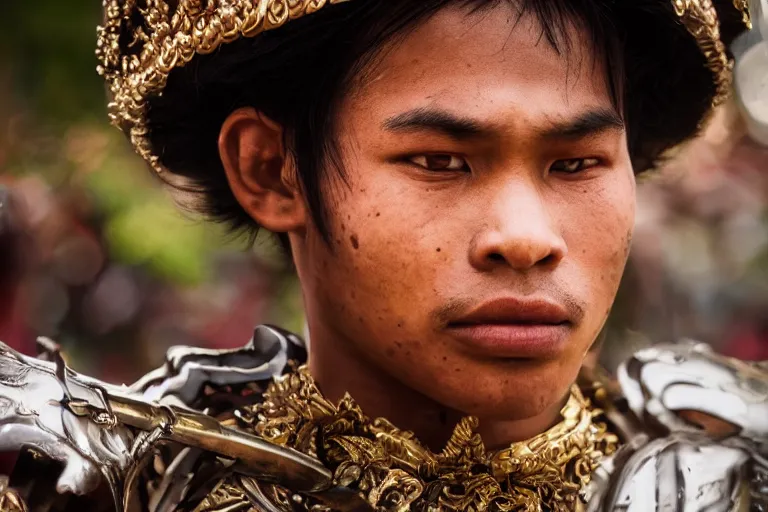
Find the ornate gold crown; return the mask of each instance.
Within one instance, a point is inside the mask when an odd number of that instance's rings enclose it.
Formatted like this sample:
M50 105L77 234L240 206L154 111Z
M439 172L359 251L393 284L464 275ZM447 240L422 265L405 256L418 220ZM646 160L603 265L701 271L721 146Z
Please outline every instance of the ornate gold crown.
M110 115L111 121L128 135L137 152L159 173L163 170L159 157L152 151L147 124L148 101L152 97L162 94L172 71L189 63L198 54L209 54L224 44L242 37L252 37L319 10L328 5L341 3L351 0L105 0L105 23L98 28L97 55L101 63L97 70L107 81L111 90ZM732 64L721 40L718 14L711 0L659 0L671 1L680 20L695 39L705 57L716 86L714 105L721 103L729 94ZM735 7L743 13L745 23L750 26L747 0L733 0Z

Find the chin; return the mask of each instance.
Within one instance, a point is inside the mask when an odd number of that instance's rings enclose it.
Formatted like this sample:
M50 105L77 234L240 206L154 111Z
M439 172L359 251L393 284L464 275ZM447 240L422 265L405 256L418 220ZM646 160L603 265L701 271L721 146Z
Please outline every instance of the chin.
M478 417L481 421L521 421L539 416L556 406L559 410L559 405L567 394L569 385L564 392L559 389L542 390L535 395L507 397L498 400L494 399L478 404L474 411L465 411L467 415Z
M453 408L459 410L468 415L494 420L522 420L540 415L553 407L557 407L569 393L570 388L578 373L578 368L574 371L567 371L558 362L513 361L497 365L496 369L478 368L474 378L467 370L465 387L460 385L454 388Z

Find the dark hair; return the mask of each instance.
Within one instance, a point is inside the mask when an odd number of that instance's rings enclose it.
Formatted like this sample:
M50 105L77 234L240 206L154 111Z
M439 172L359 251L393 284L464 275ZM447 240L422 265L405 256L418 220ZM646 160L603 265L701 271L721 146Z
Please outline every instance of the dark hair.
M652 167L665 150L693 134L715 90L699 49L672 12L672 2L655 0L606 2L602 0L357 0L328 7L259 36L226 44L213 54L197 56L190 64L173 72L164 93L150 102L149 125L153 148L169 172L166 179L195 199L195 209L234 228L259 228L235 200L226 179L218 151L218 133L227 116L239 107L252 106L285 127L288 147L292 151L311 215L320 232L328 239L327 200L322 192L329 168L344 177L334 143L335 109L352 82L388 44L404 36L419 23L450 4L462 4L474 12L508 1L539 19L543 39L561 53L571 51L567 28L574 20L589 32L596 57L602 61L613 101L627 122L631 155L637 173Z

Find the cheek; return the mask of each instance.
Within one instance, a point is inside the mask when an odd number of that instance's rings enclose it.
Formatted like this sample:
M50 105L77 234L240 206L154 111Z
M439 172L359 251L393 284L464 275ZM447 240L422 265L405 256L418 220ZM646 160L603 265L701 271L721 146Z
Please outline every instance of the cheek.
M580 191L581 199L571 202L566 217L566 226L564 230L571 260L583 275L583 281L588 289L589 299L596 309L595 315L604 316L612 304L622 276L628 256L633 232L635 211L635 193L634 178L628 171L626 176L619 176L593 187L586 186Z
M321 283L318 289L329 289L344 295L329 297L329 301L343 303L348 312L354 312L372 325L381 317L390 322L398 318L405 324L414 324L418 319L409 317L414 301L426 301L433 295L441 260L447 252L447 246L441 243L434 227L435 209L423 195L418 202L412 201L413 191L396 180L371 173L356 177L348 184L350 188L338 196L331 212L332 250L317 260L322 266L316 268L316 279ZM310 252L324 252L319 242Z

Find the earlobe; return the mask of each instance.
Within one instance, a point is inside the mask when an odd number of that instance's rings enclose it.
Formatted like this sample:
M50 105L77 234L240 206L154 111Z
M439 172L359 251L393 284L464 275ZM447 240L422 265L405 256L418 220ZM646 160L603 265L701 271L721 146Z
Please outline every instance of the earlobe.
M253 108L241 108L231 114L223 124L218 141L220 157L231 189L238 202L259 225L270 231L277 233L295 232L304 228L306 223L306 209L296 175L295 164L284 146L284 132L282 127Z

